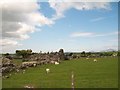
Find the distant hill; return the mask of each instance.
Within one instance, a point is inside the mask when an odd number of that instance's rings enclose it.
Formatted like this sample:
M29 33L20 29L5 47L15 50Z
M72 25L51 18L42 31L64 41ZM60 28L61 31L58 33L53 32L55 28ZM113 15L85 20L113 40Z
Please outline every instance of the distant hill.
M106 50L101 51L103 52L115 52L117 50L113 49L108 49Z

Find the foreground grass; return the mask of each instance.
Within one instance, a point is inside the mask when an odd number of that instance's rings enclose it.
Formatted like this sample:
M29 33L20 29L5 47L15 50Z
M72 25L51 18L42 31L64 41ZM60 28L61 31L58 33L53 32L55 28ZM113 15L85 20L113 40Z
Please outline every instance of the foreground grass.
M118 62L117 58L113 57L105 58L97 58L98 62L93 62L93 59L86 60L85 58L73 60L68 61L64 61L60 64L58 65L54 65L52 64L39 66L32 68L27 69L25 74L23 74L22 72L15 74L13 72L11 77L7 79L3 79L3 88L22 88L26 85L31 85L35 87L36 88L71 88L71 73L73 70L75 77L75 88L117 88L118 82ZM48 74L46 74L45 70L46 68L50 68L51 72Z

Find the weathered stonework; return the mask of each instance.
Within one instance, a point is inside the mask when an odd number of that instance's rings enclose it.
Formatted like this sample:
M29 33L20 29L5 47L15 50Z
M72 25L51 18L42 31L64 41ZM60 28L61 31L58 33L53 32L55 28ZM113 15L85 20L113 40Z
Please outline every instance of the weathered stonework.
M22 63L20 63L22 64L18 66L12 63L12 60L8 59L10 58L2 57L2 62L1 66L2 68L0 70L3 75L10 72L14 70L14 71L19 72L17 71L25 69L29 67L34 67L38 65L46 64L51 63L51 64L55 64L55 62L62 62L60 61L65 59L65 57L63 49L60 49L59 52L44 53L39 53L31 55L26 59L28 60Z
M65 58L63 49L59 49L61 50L58 52L45 53L41 53L32 55L28 58L28 60L33 61L37 61L41 64L44 64L51 63L51 61L55 61L60 62L62 60L64 60L64 56Z
M5 57L2 57L1 60L2 60L1 69L0 70L2 74L4 74L12 71L15 70L15 65L11 62L13 61Z

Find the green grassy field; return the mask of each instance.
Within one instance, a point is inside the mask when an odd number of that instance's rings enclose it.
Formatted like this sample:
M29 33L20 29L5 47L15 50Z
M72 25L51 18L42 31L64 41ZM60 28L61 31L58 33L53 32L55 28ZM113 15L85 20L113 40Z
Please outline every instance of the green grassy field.
M45 65L34 67L27 69L26 68L26 73L23 74L22 72L16 74L12 73L12 76L9 77L11 78L3 79L2 84L3 88L22 88L26 85L31 85L35 87L36 88L71 88L71 73L73 70L75 78L74 79L75 84L75 88L117 88L118 86L118 59L115 57L108 57L106 58L97 58L98 62L93 62L93 59L86 60L85 58L73 60L68 61L64 61L58 65L48 64L50 65ZM48 74L46 74L45 70L46 68L50 68L51 72Z

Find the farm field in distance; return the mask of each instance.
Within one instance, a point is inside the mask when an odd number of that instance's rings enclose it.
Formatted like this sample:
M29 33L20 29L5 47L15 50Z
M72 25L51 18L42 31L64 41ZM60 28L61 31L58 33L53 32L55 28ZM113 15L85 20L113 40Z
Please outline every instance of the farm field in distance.
M28 68L24 74L21 72L20 72L16 74L14 72L10 73L13 74L8 78L2 80L2 88L24 88L25 85L31 85L35 88L71 88L71 73L73 70L74 74L74 80L75 88L117 88L118 86L118 58L116 57L104 57L100 58L96 58L97 60L97 62L93 62L94 58L87 59L85 58L76 59L63 61L58 65L50 64L33 67ZM45 69L48 68L50 69L50 73L46 74Z

